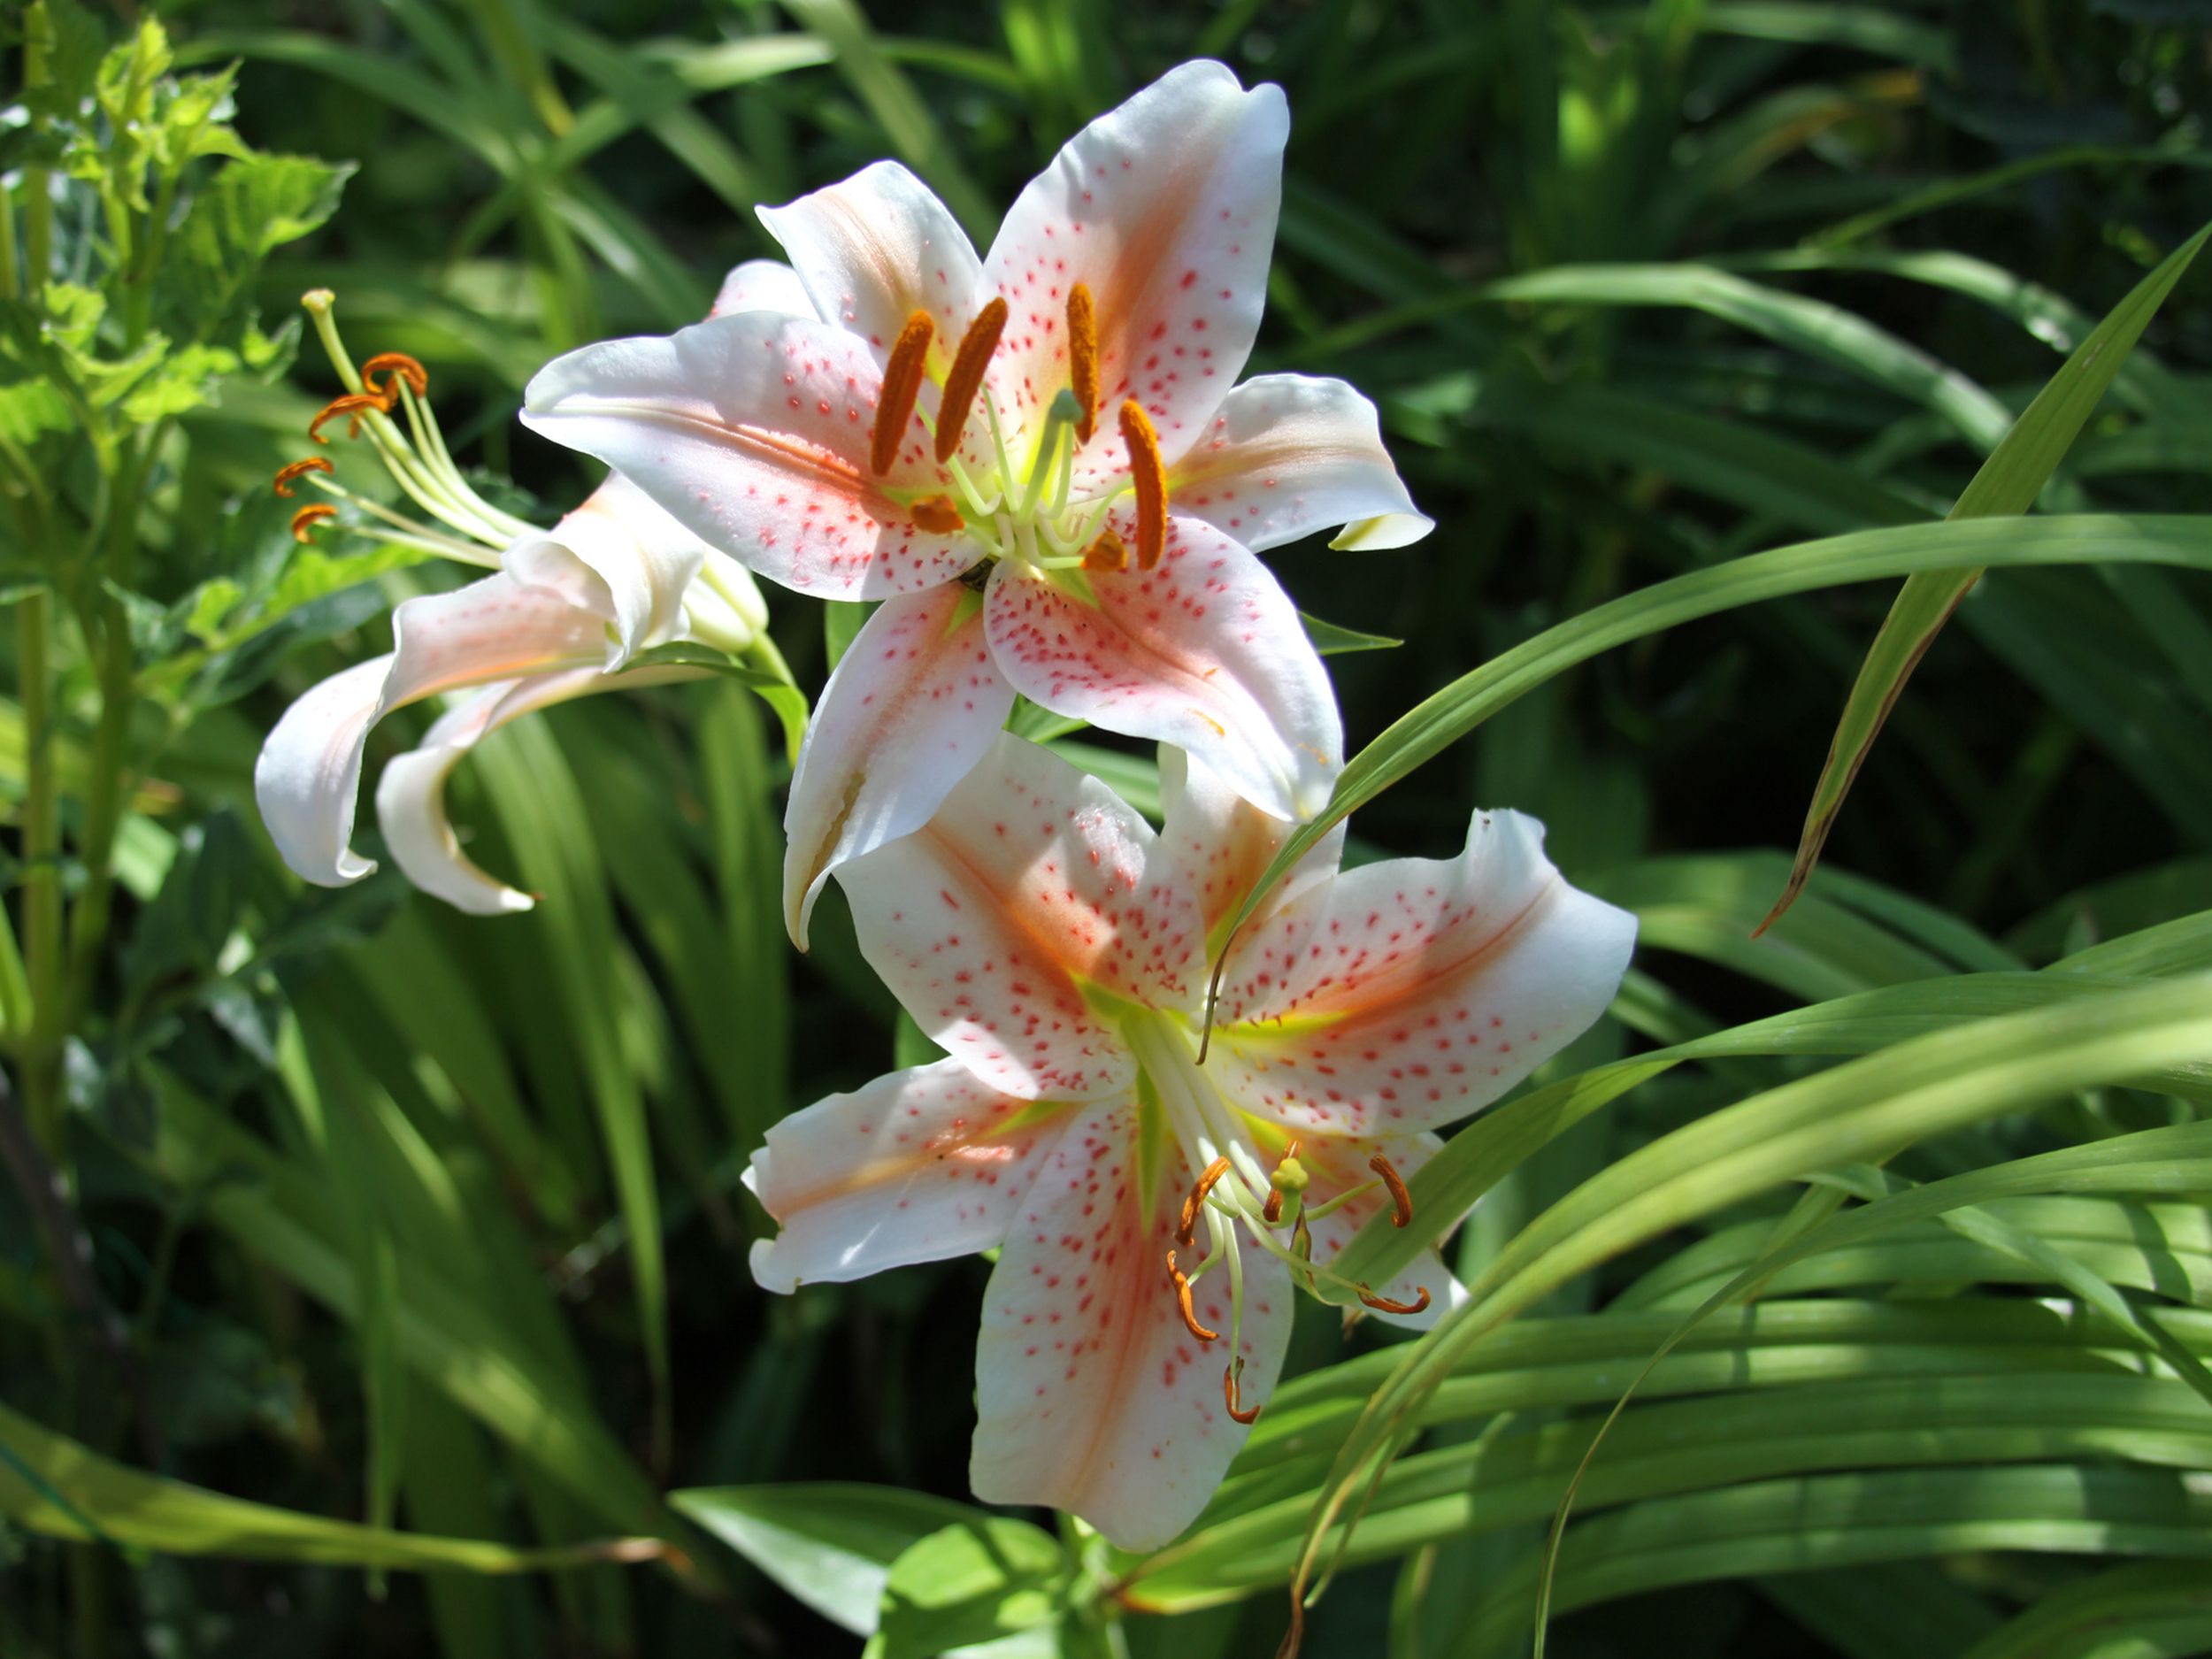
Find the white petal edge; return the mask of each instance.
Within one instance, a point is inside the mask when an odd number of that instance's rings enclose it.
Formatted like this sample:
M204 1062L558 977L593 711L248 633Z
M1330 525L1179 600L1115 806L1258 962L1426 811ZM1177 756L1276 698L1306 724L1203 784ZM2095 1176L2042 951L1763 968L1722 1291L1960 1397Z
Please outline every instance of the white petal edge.
M887 160L872 164L846 180L778 207L757 208L759 219L784 249L816 315L866 340L882 359L912 311L924 309L933 319L935 340L947 359L988 294L975 250L950 211L921 180L902 164Z
M1197 442L1169 472L1169 492L1177 511L1206 520L1256 552L1294 541L1323 529L1346 527L1331 547L1379 549L1408 545L1432 531L1434 522L1417 511L1383 446L1377 411L1369 400L1342 380L1271 373L1253 378L1232 389Z
M921 827L991 747L1012 707L1014 693L992 662L975 597L956 582L927 592L888 599L870 617L826 682L809 725L792 782L785 819L784 906L787 929L795 946L805 950L811 910L829 875L841 865Z
M763 311L813 318L819 316L796 272L786 262L766 258L744 261L726 273L710 311L710 318L749 311Z

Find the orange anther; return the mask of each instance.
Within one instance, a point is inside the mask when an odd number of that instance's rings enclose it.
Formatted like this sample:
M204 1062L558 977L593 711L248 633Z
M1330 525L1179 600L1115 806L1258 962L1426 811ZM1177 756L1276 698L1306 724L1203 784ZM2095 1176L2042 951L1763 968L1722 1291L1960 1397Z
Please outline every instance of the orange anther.
M311 457L286 465L279 470L273 481L273 491L280 497L293 497L296 492L291 488L294 481L308 472L329 473L334 471L334 464L326 457Z
M1212 1187L1230 1168L1230 1160L1223 1156L1214 1160L1199 1177L1185 1201L1177 1233L1178 1242L1187 1247L1192 1244L1201 1208Z
M1263 1220L1270 1225L1279 1224L1285 1194L1282 1187L1271 1184L1271 1189L1263 1209ZM1301 1142L1294 1136L1289 1141L1278 1164L1279 1169L1294 1160Z
M1262 1409L1262 1406L1255 1405L1248 1409L1240 1407L1238 1380L1242 1363L1240 1359L1225 1367L1224 1382L1225 1402L1228 1415L1239 1424L1248 1425L1256 1421Z
M1387 1158L1379 1153L1370 1158L1369 1166L1380 1179L1390 1193L1394 1208L1393 1220L1395 1226L1402 1228L1409 1225L1412 1217L1412 1206L1409 1193L1405 1184Z
M396 396L396 381L403 380L415 396L421 397L426 395L427 374L419 361L404 353L383 352L373 355L362 365L360 372L365 385L386 399L388 407ZM387 376L383 385L379 388L375 378L380 374Z
M964 333L941 393L934 444L934 457L941 463L950 459L959 448L964 426L979 391L989 361L998 343L1009 313L1005 300L995 297L984 306Z
M956 505L950 496L941 494L917 500L910 509L912 520L917 527L926 532L942 534L954 534L964 527L964 521Z
M1400 1302L1374 1294L1363 1284L1357 1290L1360 1301L1369 1307L1383 1312L1400 1315L1413 1315L1425 1310L1431 1302L1431 1294L1425 1286L1418 1287L1416 1301L1410 1303Z
M348 433L349 438L358 437L362 415L369 411L388 411L391 405L390 398L377 393L346 394L332 400L308 423L308 435L319 444L330 442L319 430L326 423L342 414L349 416Z
M1209 1329L1199 1323L1195 1314L1189 1279L1177 1268L1174 1251L1171 1248L1166 1255L1167 1266L1176 1293L1179 1313L1187 1329L1202 1342L1210 1342L1218 1340L1218 1333Z
M1071 388L1080 408L1075 428L1079 442L1087 443L1093 434L1098 399L1098 356L1094 315L1091 296L1087 285L1078 281L1070 290L1067 304L1068 346Z
M929 314L918 309L910 314L893 346L886 369L872 435L871 466L878 477L887 473L897 454L918 400L934 326Z
M1128 451L1137 511L1137 563L1140 570L1149 571L1158 563L1164 543L1166 522L1166 482L1157 436L1141 404L1126 399L1120 409L1119 427Z
M1129 563L1128 550L1118 534L1109 526L1102 529L1083 555L1082 569L1093 572L1118 572L1126 570Z
M326 503L319 503L303 507L296 513L291 521L291 533L296 541L304 544L311 541L313 530L318 522L336 517L337 507Z

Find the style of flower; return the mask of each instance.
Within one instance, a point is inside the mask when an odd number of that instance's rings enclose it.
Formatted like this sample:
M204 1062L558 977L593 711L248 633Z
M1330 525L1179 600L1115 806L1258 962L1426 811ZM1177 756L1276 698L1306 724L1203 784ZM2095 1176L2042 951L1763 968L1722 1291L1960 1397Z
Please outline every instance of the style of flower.
M392 856L412 884L468 912L494 913L530 909L531 897L486 874L464 855L445 812L444 785L474 744L515 717L580 695L697 676L709 670L672 664L622 672L641 650L683 640L734 655L766 651L764 606L743 566L708 549L618 474L547 532L502 513L476 495L451 464L426 399L426 374L413 359L385 353L355 369L336 334L329 296L318 292L307 303L350 389L317 417L310 435L341 417L368 435L406 495L442 528L418 522L345 489L322 456L288 465L276 478L280 495L305 480L361 510L360 533L495 568L495 572L457 590L404 600L393 612L394 650L334 674L297 699L270 733L255 765L256 796L266 827L288 867L316 885L345 886L376 868L349 846L369 732L389 711L438 694L473 690L434 722L418 748L388 763L376 792L380 825ZM302 508L294 532L303 541L338 511L327 502ZM408 431L389 419L402 403Z
M1287 111L1279 88L1244 88L1222 65L1183 65L1078 134L1018 198L983 260L944 205L907 169L887 161L761 217L793 263L754 265L743 308L669 337L605 342L556 360L527 388L525 424L615 465L706 541L784 586L838 600L882 600L825 687L790 792L785 884L787 924L803 949L810 909L830 871L923 825L1004 726L1017 693L1052 711L1186 749L1266 813L1286 819L1318 810L1341 763L1340 726L1328 680L1288 598L1253 551L1348 525L1333 545L1366 549L1409 543L1430 530L1390 464L1371 404L1341 380L1271 373L1233 386L1255 342L1279 209Z
M1197 1057L1209 947L1287 833L1199 764L1162 750L1164 828L1157 835L1121 798L1041 748L1002 735L924 827L841 868L864 956L948 1057L826 1099L770 1128L748 1180L781 1231L753 1248L755 1277L773 1291L1002 1246L984 1297L971 1481L981 1499L1067 1509L1130 1549L1161 1545L1189 1525L1215 1489L1281 1366L1295 1287L1418 1325L1461 1293L1432 1248L1382 1286L1347 1283L1330 1263L1371 1216L1412 1219L1407 1182L1439 1145L1431 1130L1497 1098L1604 1011L1629 959L1633 918L1566 884L1542 855L1540 826L1515 812L1477 813L1464 854L1450 863L1398 859L1339 873L1340 833L1317 849L1271 895L1230 945L1207 1059Z

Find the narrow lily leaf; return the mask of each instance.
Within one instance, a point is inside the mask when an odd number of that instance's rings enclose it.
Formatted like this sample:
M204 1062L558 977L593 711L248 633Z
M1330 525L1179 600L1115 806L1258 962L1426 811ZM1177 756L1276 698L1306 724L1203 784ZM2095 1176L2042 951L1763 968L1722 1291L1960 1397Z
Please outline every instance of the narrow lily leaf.
M31 1531L73 1540L103 1540L127 1547L183 1555L211 1555L401 1571L451 1570L476 1573L508 1573L573 1568L596 1563L651 1559L664 1551L657 1540L623 1539L544 1549L523 1549L495 1542L422 1535L334 1520L229 1497L192 1485L144 1474L0 1405L0 1515Z
M694 1488L669 1494L671 1506L716 1536L807 1606L857 1635L874 1633L893 1565L913 1546L943 1529L982 1525L987 1518L982 1511L953 1502L895 1488L851 1483Z
M1386 636L1366 633L1330 623L1301 611L1300 619L1310 641L1320 655L1326 656L1392 649L1402 644L1402 641Z
M638 652L629 660L623 672L674 667L703 669L725 676L755 691L776 714L781 725L789 757L795 764L810 711L807 697L795 684L713 648L693 641L673 641Z
M949 1649L1001 1639L1047 1624L1056 1616L1073 1574L1073 1566L1055 1538L1031 1524L1002 1516L973 1517L944 1527L909 1547L892 1564L886 1581L877 1640L869 1646L870 1659L932 1659Z
M2208 224L2150 273L2079 345L1993 450L1953 506L1950 521L2027 513L2147 325L2212 234ZM1916 572L1908 579L1871 646L1846 703L1806 817L1791 875L1763 926L1770 925L1792 905L1815 866L1852 784L1912 672L1983 570L1978 565Z
M1594 607L1502 654L1429 696L1388 727L1348 764L1325 810L1294 832L1235 913L1232 927L1240 926L1271 890L1338 822L1536 687L1607 649L1716 612L1816 588L1974 564L1985 566L2147 563L2212 568L2212 520L2068 515L2003 525L1960 520L1863 532L1772 549L1684 574Z

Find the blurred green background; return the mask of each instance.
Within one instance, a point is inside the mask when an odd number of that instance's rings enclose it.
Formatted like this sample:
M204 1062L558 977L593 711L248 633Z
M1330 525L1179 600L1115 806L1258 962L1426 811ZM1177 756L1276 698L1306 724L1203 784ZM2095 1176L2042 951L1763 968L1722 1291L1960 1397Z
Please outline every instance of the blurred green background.
M1371 396L1433 538L1402 553L1283 549L1271 560L1304 611L1403 644L1331 660L1355 750L1418 699L1506 647L1615 595L1764 546L1936 517L2088 326L2212 215L2205 134L2212 7L2193 0L1957 0L1952 4L1033 0L662 4L639 0L183 0L157 7L188 65L242 62L236 127L255 146L358 163L334 219L259 273L265 319L328 286L353 349L419 357L457 449L549 522L593 480L512 419L528 374L572 344L695 319L727 265L776 251L751 213L893 154L917 168L987 242L999 209L1078 125L1180 59L1208 54L1287 89L1294 119L1279 250L1255 368L1341 374ZM0 1401L139 1467L288 1509L522 1543L648 1532L680 1540L694 1562L507 1579L65 1548L0 1525L0 1652L161 1655L856 1653L848 1636L659 1505L657 1491L834 1479L964 1498L981 1263L968 1260L771 1300L750 1284L744 1247L764 1224L736 1179L768 1122L916 1051L829 898L810 959L787 950L775 902L785 753L769 711L733 683L596 699L503 731L454 784L473 857L546 898L528 917L473 921L410 893L391 871L341 895L303 894L278 868L251 810L251 758L289 695L384 645L383 603L454 576L417 566L167 733L125 836L120 946L102 982L101 1065L71 1133L100 1297L127 1323L135 1367L101 1433L64 1397L37 1240L15 1192L0 1193ZM1366 849L1446 856L1478 803L1536 813L1565 872L1643 916L1644 1012L1592 1034L1563 1067L1884 983L2060 954L2212 902L2212 622L2200 577L2008 571L1980 585L1912 681L1829 847L1835 874L1764 947L1746 937L1778 888L1839 707L1894 586L1853 587L1721 614L1603 657L1518 703L1356 821ZM1955 1654L2091 1562L1985 1552L1970 1540L1869 1565L1724 1571L1565 1616L1561 1655ZM2166 513L2212 507L2212 308L2196 275L2167 303L2043 505ZM188 416L191 465L161 495L149 587L165 601L284 536L264 483L336 384L309 343L291 377ZM1471 1655L1484 1585L1527 1560L1538 1512L1345 1577L1312 1617L1310 1655ZM1667 1078L1514 1171L1462 1236L1472 1265L1545 1202L1614 1156L1798 1065L1740 1060ZM1277 1594L1176 1621L1133 1619L1113 1637L1141 1655L1267 1655L1285 1619ZM1575 1282L1537 1311L1572 1317L1751 1212L1733 1210ZM825 667L819 607L772 592L774 634L810 687ZM1374 1344L1305 1308L1291 1369L1310 1371ZM130 953L168 931L211 943L134 979ZM2042 1144L1993 1130L1924 1172ZM1147 755L1104 739L1096 763L1141 792ZM427 724L419 710L379 729L371 770Z

